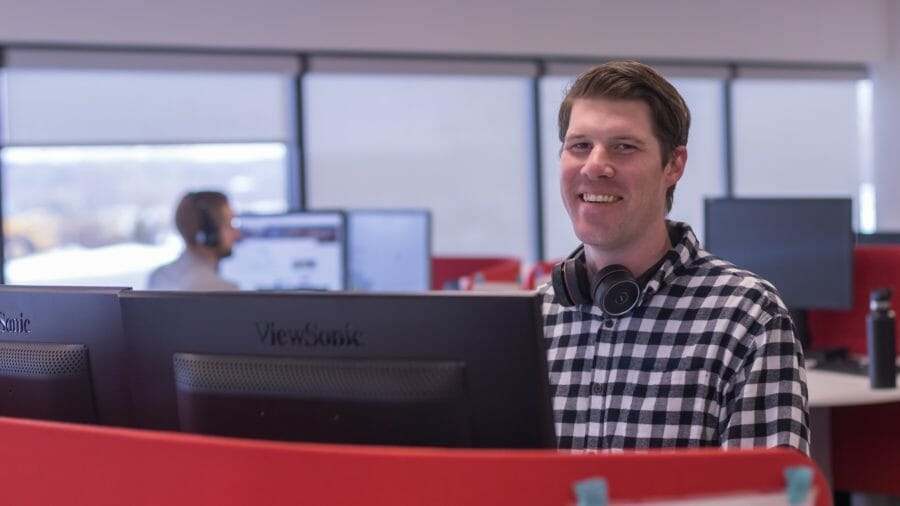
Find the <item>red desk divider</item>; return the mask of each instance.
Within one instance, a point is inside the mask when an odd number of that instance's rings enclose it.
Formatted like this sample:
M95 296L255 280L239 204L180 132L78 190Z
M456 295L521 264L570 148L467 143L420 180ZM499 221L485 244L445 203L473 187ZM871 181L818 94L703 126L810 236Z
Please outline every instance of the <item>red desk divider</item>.
M812 484L818 506L832 504L824 477L807 457L790 449L715 450L667 450L598 454L575 454L545 450L465 450L327 445L260 441L6 418L0 418L1 475L3 504L182 505L290 504L341 505L570 505L575 503L573 483L600 476L608 483L611 502L741 493L776 493L786 489L785 469L808 465L814 472Z
M432 257L432 290L444 290L448 285L453 285L456 289L460 289L459 283L468 277L471 283L477 276L482 281L518 282L520 276L521 260L511 257Z
M808 323L813 349L832 347L844 347L849 349L851 353L862 355L867 353L866 316L869 311L870 292L875 288L894 287L893 307L900 307L900 245L855 245L853 255L853 307L849 310L808 310ZM898 351L900 351L900 318L896 323L895 336L897 340Z

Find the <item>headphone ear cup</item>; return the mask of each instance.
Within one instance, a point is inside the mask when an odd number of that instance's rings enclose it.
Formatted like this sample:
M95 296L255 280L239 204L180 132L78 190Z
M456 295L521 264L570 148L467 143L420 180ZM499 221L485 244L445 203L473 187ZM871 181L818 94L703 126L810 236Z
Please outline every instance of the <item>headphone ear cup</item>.
M571 258L557 264L553 267L551 275L552 283L557 303L567 307L592 302L589 290L590 286L588 281L586 269L584 263L577 258Z
M620 316L629 312L636 306L640 292L640 285L629 270L621 265L615 264L606 267L596 274L591 283L591 293L596 304L600 307L604 314L611 316Z
M208 208L205 203L195 196L194 201L195 208L197 209L199 220L199 228L195 236L195 244L211 247L215 247L219 245L219 237L217 228Z
M590 304L594 301L591 296L590 285L585 263L577 258L565 262L564 266L565 280L574 304Z
M564 260L564 261L556 264L552 267L551 274L551 281L555 296L555 302L566 307L570 307L574 305L574 302L568 292L566 285L565 277L563 271L563 265L570 260Z
M195 243L201 245L211 247L216 247L219 243L218 236L216 232L207 228L202 230L198 231L195 239Z
M219 244L219 238L218 233L212 226L205 232L205 240L204 245L211 247L217 247Z

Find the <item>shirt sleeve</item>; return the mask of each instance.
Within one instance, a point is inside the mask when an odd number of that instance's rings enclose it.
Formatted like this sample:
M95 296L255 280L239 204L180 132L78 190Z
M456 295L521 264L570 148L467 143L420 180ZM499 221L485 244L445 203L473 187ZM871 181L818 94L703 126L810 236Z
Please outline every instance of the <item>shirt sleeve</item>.
M795 337L793 323L787 312L782 307L765 325L760 325L752 343L750 351L733 378L733 396L725 401L722 421L724 427L721 434L723 448L789 446L809 455L809 420L806 375L801 346Z

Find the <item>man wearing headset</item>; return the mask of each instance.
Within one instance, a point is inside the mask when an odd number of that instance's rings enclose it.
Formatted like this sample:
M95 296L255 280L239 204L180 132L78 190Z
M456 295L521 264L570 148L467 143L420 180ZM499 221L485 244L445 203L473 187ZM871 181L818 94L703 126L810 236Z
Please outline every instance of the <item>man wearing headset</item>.
M232 226L234 214L225 195L214 190L187 193L181 200L177 208L175 218L176 226L185 243L185 250L176 260L153 271L148 281L148 290L196 290L200 291L237 290L239 286L220 277L218 273L218 266L221 259L231 255L233 245L239 238L239 231Z
M718 446L726 448L787 446L809 453L808 404L803 357L788 310L770 283L702 250L689 225L667 220L675 187L685 170L690 112L676 89L653 69L637 62L620 61L600 65L581 74L568 90L559 112L561 195L577 236L584 245L553 269L553 282L542 288L550 380L559 447L575 449L603 449Z

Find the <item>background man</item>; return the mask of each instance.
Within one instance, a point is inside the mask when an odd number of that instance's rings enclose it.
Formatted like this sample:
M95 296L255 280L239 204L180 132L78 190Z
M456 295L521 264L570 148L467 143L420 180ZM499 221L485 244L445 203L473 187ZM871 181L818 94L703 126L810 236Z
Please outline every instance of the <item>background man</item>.
M175 218L176 226L185 243L185 250L174 262L157 268L150 276L147 289L156 290L237 290L238 286L220 277L218 273L218 266L221 259L231 255L233 245L239 238L239 233L232 225L234 214L225 195L214 190L187 193L181 200L177 208Z

